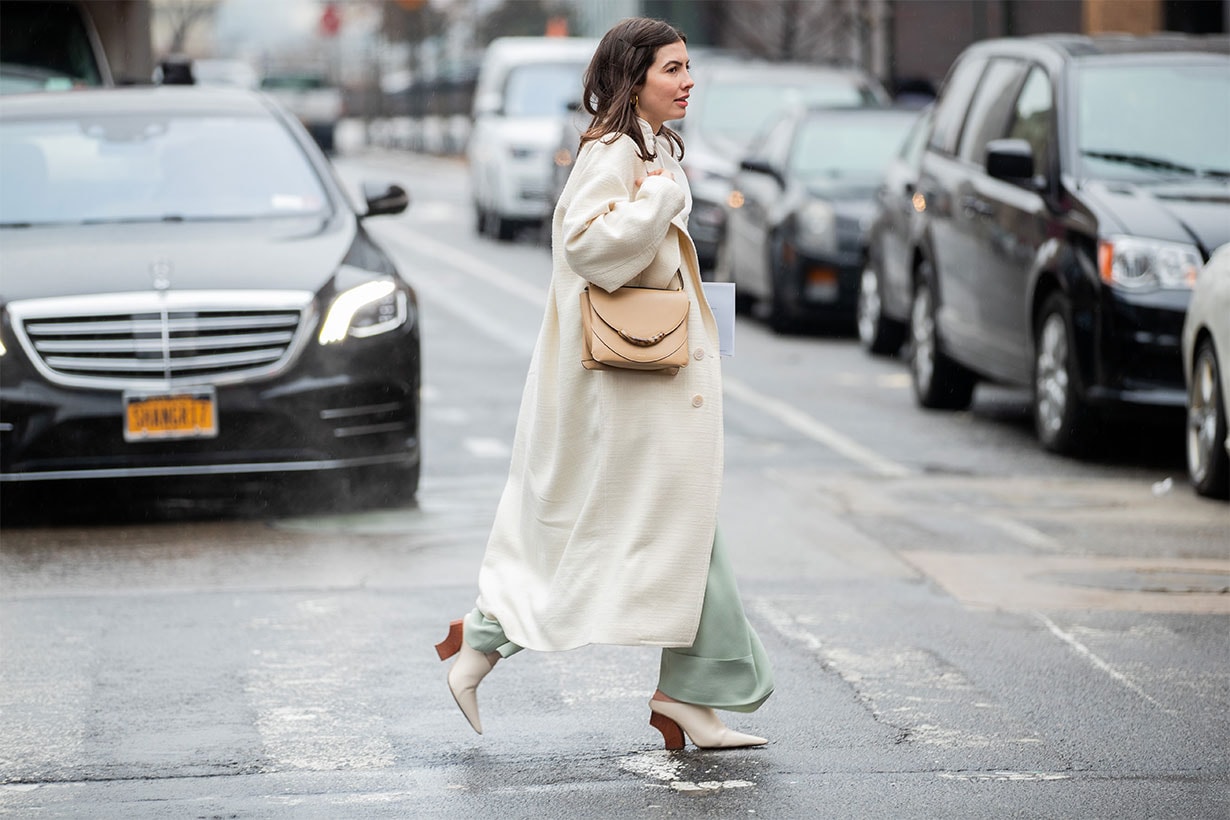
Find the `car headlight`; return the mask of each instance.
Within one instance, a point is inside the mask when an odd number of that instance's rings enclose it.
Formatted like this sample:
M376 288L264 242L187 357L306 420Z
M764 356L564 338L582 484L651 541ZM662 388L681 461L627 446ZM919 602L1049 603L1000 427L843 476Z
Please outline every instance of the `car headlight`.
M1202 264L1202 260L1198 249L1192 245L1126 236L1112 236L1099 240L1098 263L1100 276L1105 283L1138 290L1161 288L1190 289Z
M837 246L836 213L829 203L819 201L811 201L798 210L797 218L798 240L800 244L814 250L823 251L835 251Z
M379 279L364 283L339 293L333 300L326 314L318 336L319 342L324 345L340 342L349 337L365 338L393 330L406 322L409 315L407 295L390 279Z

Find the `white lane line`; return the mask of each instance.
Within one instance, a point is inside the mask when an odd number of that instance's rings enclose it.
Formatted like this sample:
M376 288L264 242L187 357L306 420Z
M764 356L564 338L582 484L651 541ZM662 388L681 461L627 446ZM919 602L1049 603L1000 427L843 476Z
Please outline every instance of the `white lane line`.
M887 477L899 478L908 476L912 473L907 467L884 457L844 435L790 404L762 393L739 380L727 376L723 378L724 393L754 407L789 427L845 457L862 465L877 474Z
M736 379L724 375L724 393L754 407L826 447L882 476L897 478L909 476L912 472L907 467L882 456L832 428L792 405L764 394ZM546 297L542 290L512 277L501 269L451 245L438 241L411 229L399 226L397 242L410 250L431 256L533 305L542 306ZM514 344L508 329L492 318L483 317L481 323L475 321L477 310L469 303L458 297L445 296L443 289L428 286L426 295L440 302L450 313L467 320L502 343ZM521 350L527 343L531 352L534 340L518 335L515 347ZM420 288L420 280L416 279L415 286Z
M480 458L494 458L503 459L508 457L511 453L510 447L503 441L493 438L464 438L463 445L470 454Z
M619 768L639 777L648 778L676 791L695 794L742 788L751 788L755 786L754 782L740 779L701 781L697 782L682 780L680 776L684 762L672 752L659 750L634 754L622 759L618 763ZM715 770L710 767L707 772Z
M1035 547L1053 553L1061 553L1066 549L1063 544L1039 530L1024 523L990 514L978 517L986 524L998 529L1011 538L1025 545Z
M1072 635L1061 628L1040 612L1033 612L1034 616L1047 627L1050 632L1069 646L1083 658L1140 697L1151 704L1165 711L1161 704L1145 692L1138 685L1101 658Z

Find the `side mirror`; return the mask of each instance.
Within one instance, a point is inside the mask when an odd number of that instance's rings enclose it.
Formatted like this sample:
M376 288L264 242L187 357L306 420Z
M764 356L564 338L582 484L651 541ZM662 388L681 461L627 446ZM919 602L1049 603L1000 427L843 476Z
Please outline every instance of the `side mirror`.
M988 142L986 150L986 168L990 177L1026 187L1033 187L1034 167L1034 159L1030 142L1020 139L999 139Z
M769 163L763 160L751 158L746 158L740 161L739 167L743 170L751 172L769 175L777 181L779 185L784 184L781 174Z
M409 195L405 189L398 185L392 184L383 185L369 182L364 182L361 189L368 207L364 217L399 214L405 211L409 204Z
M485 92L476 96L473 110L475 116L498 115L502 113L502 102L501 95L496 92Z

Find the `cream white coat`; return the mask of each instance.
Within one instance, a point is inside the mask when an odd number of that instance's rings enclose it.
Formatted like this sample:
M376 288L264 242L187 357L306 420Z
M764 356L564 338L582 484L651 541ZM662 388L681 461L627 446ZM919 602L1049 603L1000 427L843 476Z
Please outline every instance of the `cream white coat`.
M714 534L723 463L722 400L717 328L702 291L696 253L685 226L692 202L684 174L668 147L641 122L647 145L656 145L658 159L647 164L637 157L634 141L624 134L611 143L590 142L582 149L553 215L553 272L550 295L524 390L514 441L509 478L500 501L480 572L478 609L501 624L510 641L534 650L564 650L591 643L688 647L693 643L701 609ZM677 271L691 303L688 321L690 364L673 376L653 372L589 371L581 367L580 294L587 283L611 291L626 284L671 287ZM645 175L652 166L666 168L675 179Z

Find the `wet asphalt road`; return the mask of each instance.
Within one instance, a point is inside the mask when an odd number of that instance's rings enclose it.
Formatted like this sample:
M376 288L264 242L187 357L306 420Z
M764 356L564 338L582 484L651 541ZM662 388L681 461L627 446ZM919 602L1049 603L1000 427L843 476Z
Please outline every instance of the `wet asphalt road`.
M98 496L90 487L33 497L0 531L0 814L24 817L875 817L1226 817L1230 812L1227 747L1230 688L1230 506L1199 500L1186 488L1177 436L1164 425L1123 432L1099 459L1080 463L1041 453L1032 440L1021 394L982 387L971 413L923 414L912 406L902 363L865 357L845 336L776 337L750 319L739 322L737 356L726 363L727 468L721 519L747 608L775 664L778 691L757 714L730 716L730 724L772 739L758 750L665 753L646 719L658 661L654 650L597 646L562 654L525 653L499 666L480 690L486 735L471 733L448 696L432 645L473 602L476 569L505 471L520 389L541 311L550 256L532 235L504 245L472 236L463 169L457 161L375 154L338 160L345 178L397 176L414 200L406 216L372 223L420 294L424 339L424 477L417 505L364 511L330 499L331 486L177 488L117 487L74 518L61 505Z

